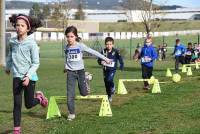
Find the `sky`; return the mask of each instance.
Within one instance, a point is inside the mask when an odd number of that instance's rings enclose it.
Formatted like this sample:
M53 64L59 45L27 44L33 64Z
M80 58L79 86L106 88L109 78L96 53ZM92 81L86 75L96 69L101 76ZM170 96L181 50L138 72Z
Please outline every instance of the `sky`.
M200 7L200 1L199 0L155 0L159 2L157 3L160 3L160 1L163 1L161 2L166 1L166 4L164 5L179 5L185 7Z
M166 4L163 5L179 5L185 7L200 7L200 0L156 0L155 1L160 4L161 3L165 2L166 1ZM58 1L56 0L25 0L27 1L42 2L49 2ZM9 1L11 0L7 0ZM98 0L100 1L102 0Z

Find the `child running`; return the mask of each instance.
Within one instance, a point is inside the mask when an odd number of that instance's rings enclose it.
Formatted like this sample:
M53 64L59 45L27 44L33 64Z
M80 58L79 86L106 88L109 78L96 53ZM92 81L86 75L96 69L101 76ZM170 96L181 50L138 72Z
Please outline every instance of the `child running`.
M117 61L119 61L120 65L120 70L123 70L124 66L124 63L122 57L119 52L118 50L113 47L114 43L114 41L112 37L107 37L105 40L105 46L106 46L104 50L101 53L108 58L112 60L112 63L110 64L106 64L103 60L99 58L98 61L99 65L103 65L103 71L104 81L108 98L111 103L112 99L112 95L114 94L115 90L115 86L113 81L114 79L115 74L117 67Z
M180 39L176 39L176 43L174 48L174 52L171 54L175 55L175 72L178 73L179 69L179 63L184 64L185 64L185 56L184 58L186 50L186 49L184 45L182 43L181 45Z
M36 72L38 68L40 63L39 60L39 53L38 46L35 41L31 36L32 33L36 31L36 28L43 26L42 25L40 20L24 15L20 14L18 15L13 15L9 18L17 33L17 36L11 39L9 43L9 53L7 58L6 69L6 73L9 74L12 72L13 78L13 90L14 106L13 110L14 128L13 133L15 134L19 134L21 133L21 129L20 125L21 121L22 96L24 90L24 96L25 106L28 110L29 109L37 105L37 104L41 104L41 106L45 107L48 105L48 101L45 97L41 91L39 91L35 93L35 90L36 82L38 79Z
M150 79L150 78L152 75L154 60L156 60L157 56L157 54L152 42L152 36L151 38L150 36L146 38L145 41L144 45L142 49L140 57L141 57L142 74L142 78L145 79ZM142 89L147 90L149 90L150 89L149 84L147 81L144 81L144 88Z
M94 55L104 60L105 60L106 63L110 63L112 61L102 55L98 52L88 47L84 44L78 41L77 38L78 40L77 28L73 26L70 26L66 28L65 34L67 43L65 47L65 69L67 72L67 104L69 112L68 119L69 120L71 120L75 119L75 108L74 103L75 95L75 91L76 79L78 82L78 86L80 94L80 95L84 96L88 95L86 84L84 66L83 55L83 51L85 51Z
M189 41L188 46L186 50L185 57L185 64L190 64L192 57L193 53L194 55L194 51L191 41L190 43Z

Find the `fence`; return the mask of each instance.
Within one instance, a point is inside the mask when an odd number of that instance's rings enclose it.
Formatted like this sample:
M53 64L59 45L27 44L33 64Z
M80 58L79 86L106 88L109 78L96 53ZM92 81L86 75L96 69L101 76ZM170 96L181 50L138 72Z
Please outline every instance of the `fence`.
M108 36L113 37L115 39L121 39L142 38L146 37L146 33L142 32L103 32L99 33L79 33L78 35L84 40L96 40L97 38L100 39L104 39ZM61 32L47 32L43 31L45 32L35 32L33 35L34 39L38 41L44 40L51 41L58 41L64 39L64 34ZM154 37L158 37L165 36L165 37L170 36L182 35L193 34L199 34L200 32L200 30L189 30L187 31L177 31L159 32L153 32L150 34ZM16 36L16 33L11 31L12 32L6 32L11 34L11 37Z

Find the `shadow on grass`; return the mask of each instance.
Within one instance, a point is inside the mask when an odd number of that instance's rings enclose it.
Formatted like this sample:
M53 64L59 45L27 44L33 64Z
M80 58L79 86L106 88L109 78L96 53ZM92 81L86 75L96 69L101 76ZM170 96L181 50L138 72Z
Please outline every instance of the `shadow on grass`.
M12 134L12 131L14 130L7 130L3 132L0 132L0 134Z
M138 67L124 67L124 70L122 71L131 71L129 72L137 71L141 71L141 67L140 66ZM91 65L90 67L89 65L89 68L93 68L98 69L96 68L102 69L102 67L100 66L95 66ZM162 71L160 72L165 71L167 70L164 68L162 69L154 68L154 71ZM119 67L118 66L118 68L119 68Z
M12 110L0 110L0 113L5 113L9 114L13 112Z
M46 114L39 114L35 112L23 112L23 114L29 116L33 118L37 118L42 119L46 118Z

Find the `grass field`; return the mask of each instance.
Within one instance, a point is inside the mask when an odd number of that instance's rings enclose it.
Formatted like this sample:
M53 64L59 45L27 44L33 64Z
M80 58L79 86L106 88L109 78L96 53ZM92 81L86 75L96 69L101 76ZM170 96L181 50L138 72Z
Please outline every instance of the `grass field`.
M117 22L115 23L100 23L100 24L99 28L100 32L118 32L120 31L127 32L125 31L129 32L131 31L136 32L141 31L139 32L144 32L144 27L142 23L133 23L121 22ZM162 22L161 20L159 28L153 29L153 31L176 31L189 30L193 30L200 29L200 25L199 21L166 21Z
M129 93L126 95L115 95L111 104L113 115L113 117L99 117L98 114L100 106L100 101L90 100L76 100L76 110L77 118L71 122L67 121L67 111L66 102L58 103L63 116L61 118L57 118L46 120L46 115L47 109L43 109L39 106L27 111L23 105L22 112L22 126L24 134L106 134L161 134L167 134L171 133L176 134L196 134L200 133L200 88L199 84L200 78L200 74L199 70L193 70L193 76L188 77L186 74L181 73L182 79L180 83L175 83L171 82L171 79L165 77L166 67L174 67L174 62L172 57L168 57L166 61L157 61L155 65L154 76L160 80L158 81L166 81L171 83L160 84L162 92L161 94L152 94L149 92L144 92L142 89L143 84L139 82L129 82L125 83L127 89ZM66 95L66 77L63 73L63 59L61 55L62 46L54 42L50 43L41 43L41 65L38 71L40 79L37 84L37 90L42 90L48 97L58 95ZM11 132L13 126L12 107L12 81L11 77L5 75L3 68L0 68L0 100L1 104L0 111L0 133L3 134ZM100 66L98 66L95 59L86 59L85 64L86 70L94 74L91 84L91 94L105 94L105 90L103 82L102 70ZM140 64L131 60L125 59L125 68L123 72L118 71L115 78L116 87L119 78L141 78ZM186 39L191 37L185 37Z

